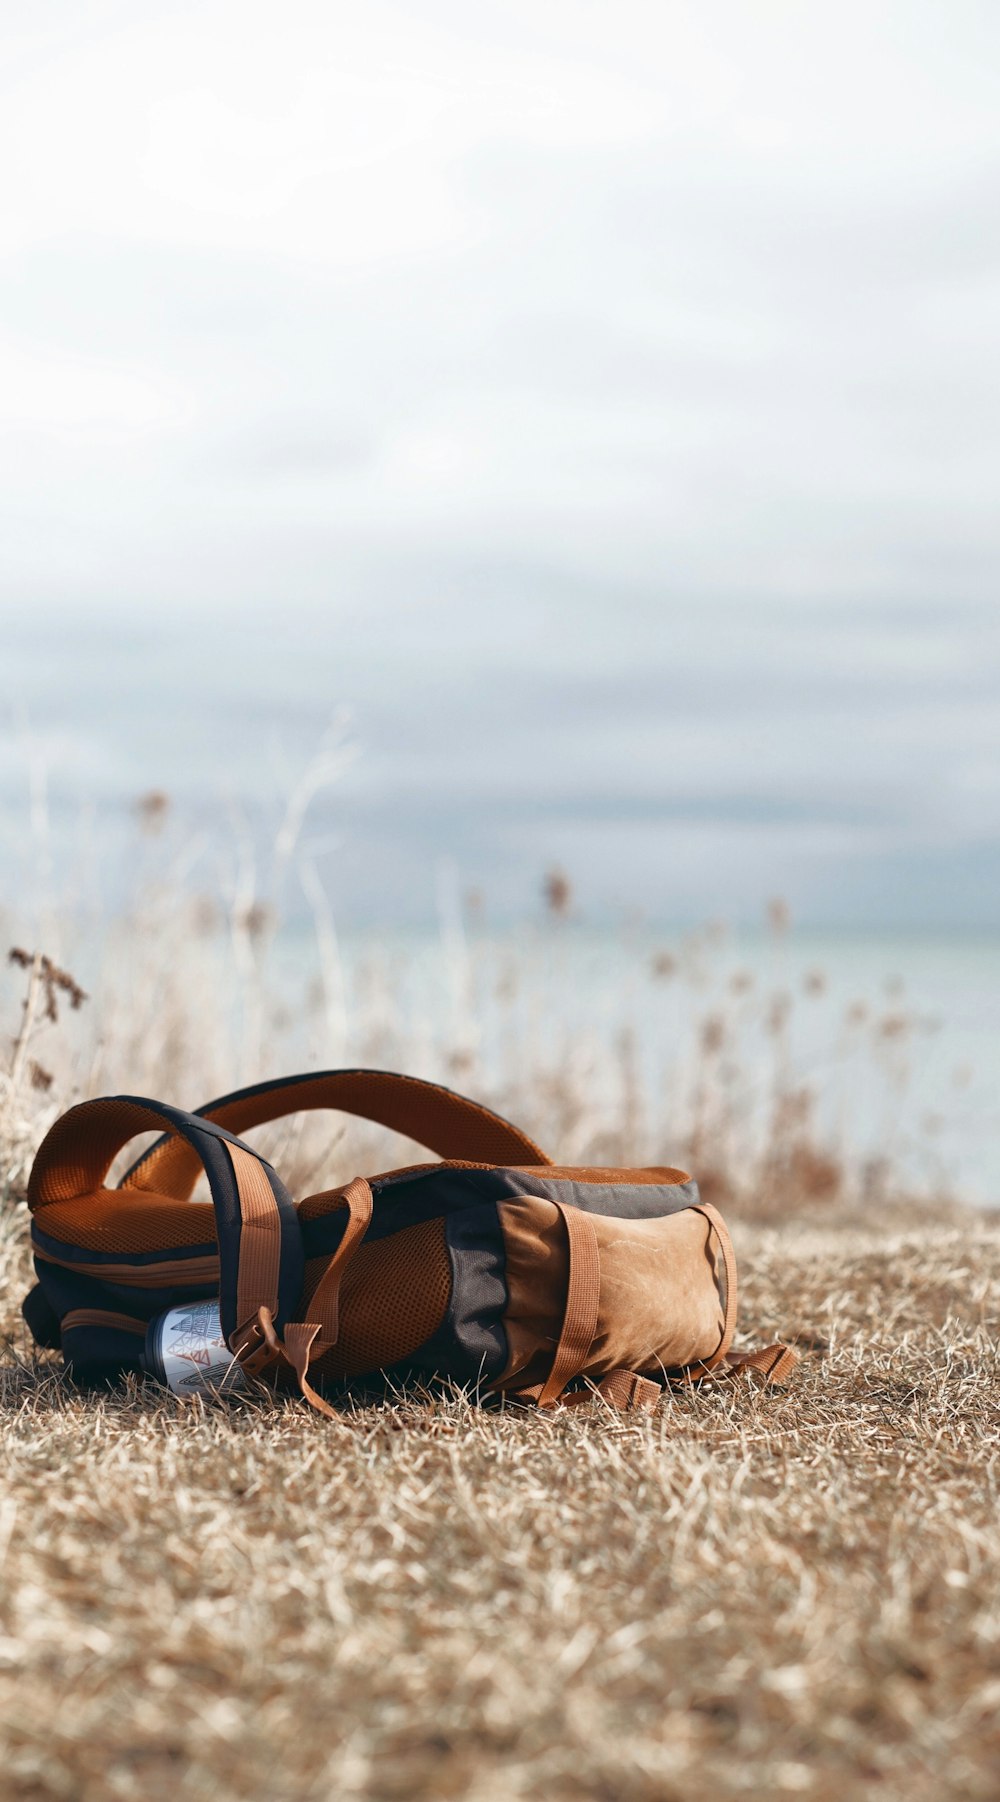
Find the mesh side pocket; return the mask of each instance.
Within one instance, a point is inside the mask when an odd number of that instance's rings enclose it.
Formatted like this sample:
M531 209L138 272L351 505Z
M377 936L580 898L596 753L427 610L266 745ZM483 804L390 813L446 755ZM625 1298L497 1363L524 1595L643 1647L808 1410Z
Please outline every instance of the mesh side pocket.
M417 1224L369 1245L362 1243L348 1267L340 1294L340 1330L337 1344L312 1366L312 1373L321 1380L348 1378L390 1366L415 1352L441 1325L451 1297L451 1267L442 1217ZM309 1301L328 1263L328 1258L310 1260L307 1266L305 1299L300 1317L309 1319Z

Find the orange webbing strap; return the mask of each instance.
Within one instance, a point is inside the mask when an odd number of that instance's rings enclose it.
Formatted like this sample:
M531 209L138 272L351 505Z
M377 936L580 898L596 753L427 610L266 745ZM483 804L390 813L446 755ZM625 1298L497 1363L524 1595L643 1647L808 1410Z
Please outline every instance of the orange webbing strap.
M391 1072L361 1069L311 1073L253 1086L207 1104L197 1114L239 1135L253 1127L300 1111L330 1109L367 1118L427 1147L441 1157L488 1164L545 1165L551 1161L528 1136L486 1107L439 1085ZM143 1188L187 1200L199 1174L198 1160L184 1139L172 1136L159 1141L129 1171L120 1186Z
M735 1256L729 1234L721 1215L709 1203L699 1203L695 1211L701 1212L714 1228L721 1248L726 1276L726 1293L723 1330L719 1345L710 1358L703 1363L685 1368L682 1380L688 1382L708 1378L726 1379L752 1373L759 1375L765 1384L781 1384L788 1378L800 1360L800 1354L793 1348L780 1343L748 1353L733 1354L729 1350L735 1330L737 1310L737 1278Z
M60 1323L62 1332L80 1328L95 1327L125 1332L145 1338L149 1324L146 1319L123 1314L116 1311L80 1308L71 1310L64 1315Z
M357 1178L343 1190L341 1198L350 1213L343 1236L310 1301L309 1312L318 1321L321 1331L321 1344L317 1344L314 1355L319 1356L335 1345L339 1332L339 1296L342 1279L348 1264L371 1222L373 1211L373 1195L369 1183L364 1178Z
M620 1369L607 1374L601 1381L562 1397L561 1405L576 1406L590 1401L596 1396L620 1411L653 1410L664 1392L660 1384L632 1370ZM748 1375L759 1377L763 1385L781 1385L789 1379L799 1362L801 1354L794 1348L778 1342L765 1348L742 1354L732 1354L705 1374L709 1382L728 1381ZM537 1399L540 1386L534 1390L521 1391L515 1399L524 1400ZM692 1380L689 1373L685 1373L685 1381Z
M587 1388L562 1394L558 1399L558 1406L568 1408L590 1404L596 1397L618 1411L649 1411L656 1407L663 1392L659 1383L627 1368L619 1368L608 1373L598 1381L588 1381ZM543 1388L541 1383L510 1393L509 1399L519 1402L539 1404Z
M726 1381L750 1374L760 1377L764 1385L779 1385L787 1381L798 1364L801 1354L794 1348L778 1342L765 1348L741 1354L729 1354L723 1361L713 1364L711 1369L700 1367L709 1381ZM611 1373L595 1386L595 1393L615 1407L624 1410L654 1407L662 1393L661 1386L636 1372L622 1369ZM585 1390L563 1398L566 1403L576 1403L590 1399ZM696 1380L688 1369L683 1378L684 1383Z
M56 1121L39 1148L29 1180L28 1205L43 1232L45 1208L62 1201L94 1195L102 1189L114 1157L135 1135L168 1126L207 1173L214 1208L219 1249L220 1309L223 1331L229 1344L263 1306L282 1324L293 1315L301 1293L304 1265L298 1218L290 1196L268 1164L220 1126L149 1098L118 1096L79 1104Z
M280 1260L280 1218L276 1201L263 1163L257 1156L235 1141L224 1142L233 1167L239 1195L241 1222L239 1249L236 1318L238 1331L244 1322L255 1319L261 1305L272 1306L269 1297L276 1295Z
M291 1323L286 1327L283 1340L277 1337L268 1310L260 1309L260 1321L267 1349L274 1355L283 1358L295 1371L302 1395L314 1409L335 1423L352 1428L355 1423L332 1407L309 1383L307 1374L314 1344L320 1332L318 1323Z
M725 1298L723 1328L718 1346L708 1359L685 1368L683 1375L685 1381L695 1381L711 1374L723 1361L733 1338L737 1316L738 1294L736 1261L731 1239L723 1218L710 1203L698 1203L692 1210L703 1215L713 1229L721 1249L725 1274Z
M557 1203L567 1233L569 1256L566 1302L562 1327L549 1376L542 1385L537 1398L538 1407L545 1407L557 1401L568 1383L579 1373L585 1363L597 1331L600 1287L600 1264L598 1239L590 1216L582 1209Z
M262 1359L279 1355L295 1369L302 1393L312 1406L329 1418L343 1424L351 1424L316 1392L308 1381L308 1369L313 1358L319 1358L335 1344L339 1333L339 1290L344 1273L372 1218L374 1198L367 1180L358 1178L338 1195L349 1211L349 1218L339 1245L311 1298L307 1312L316 1317L310 1322L293 1322L286 1326L283 1339L278 1339L269 1310L262 1308L258 1315L259 1352L249 1338L243 1348L242 1364L252 1375Z

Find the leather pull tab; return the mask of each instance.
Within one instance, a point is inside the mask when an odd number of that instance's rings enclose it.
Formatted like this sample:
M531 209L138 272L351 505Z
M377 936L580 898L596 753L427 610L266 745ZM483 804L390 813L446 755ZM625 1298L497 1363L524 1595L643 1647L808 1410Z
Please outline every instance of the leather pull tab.
M650 1411L656 1407L663 1392L660 1385L634 1371L623 1368L609 1373L598 1383L590 1384L585 1388L562 1394L552 1406L560 1408L576 1408L590 1404L597 1398L621 1412ZM510 1393L510 1399L520 1403L542 1405L543 1384L537 1384Z
M613 1407L622 1411L652 1411L658 1404L663 1392L659 1384L632 1370L620 1369L606 1375L597 1386L597 1394Z
M788 1380L800 1361L801 1355L795 1348L779 1342L767 1347L746 1353L729 1354L724 1367L724 1374L733 1377L751 1374L759 1376L765 1385L782 1384Z

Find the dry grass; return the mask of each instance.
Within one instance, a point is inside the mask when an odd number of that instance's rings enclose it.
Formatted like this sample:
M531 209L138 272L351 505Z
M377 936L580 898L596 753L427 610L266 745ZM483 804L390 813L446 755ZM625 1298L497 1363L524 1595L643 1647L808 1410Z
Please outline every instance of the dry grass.
M391 967L364 979L360 1011L349 1013L332 922L317 918L320 974L298 1004L269 974L267 893L250 871L222 922L164 879L112 933L113 959L78 971L93 996L77 1022L66 973L34 952L6 972L10 1052L0 1049L0 1432L0 1724L0 1795L24 1802L236 1802L442 1801L673 1802L781 1797L993 1801L1000 1793L1000 1219L907 1204L891 1164L867 1165L822 1135L788 1042L788 996L754 994L743 977L704 1015L687 1090L651 1091L635 1040L597 1044L588 1062L569 1027L543 1060L534 1041L538 1010L558 1019L558 990L522 1008L516 966L500 980L456 940L437 1016L414 1030ZM256 1394L221 1407L183 1404L150 1387L99 1399L77 1395L28 1345L17 1311L29 1279L23 1189L33 1150L50 1119L83 1094L126 1088L191 1105L236 1083L311 1063L406 1066L491 1099L567 1161L689 1160L734 1220L741 1265L743 1343L794 1333L813 1346L787 1392L725 1386L666 1398L655 1417L632 1421L596 1408L552 1416L478 1408L465 1396L390 1395L357 1407L357 1432L334 1429L303 1405ZM328 1122L308 1133L285 1126L260 1139L298 1192L400 1159L357 1127L332 1143ZM885 1075L892 1100L907 1021L856 1009L842 1023L849 1075ZM701 981L701 941L654 958L651 982ZM756 1007L772 1067L748 1068L741 1037ZM477 1033L492 992L501 1055L491 1061ZM556 933L573 899L552 877L546 894ZM219 976L228 931L237 981ZM164 825L165 802L153 796L149 824Z
M48 1362L32 1360L15 1321L24 1263L22 1223L12 1221L3 1320L14 1341L2 1371L4 1581L0 1649L4 1795L27 1799L379 1798L422 1799L594 1798L604 1802L781 1796L991 1799L1000 1793L1000 1371L1000 1221L899 1232L743 1228L738 1243L745 1274L744 1337L786 1328L826 1341L786 1392L719 1390L667 1399L653 1420L632 1423L598 1410L553 1418L479 1410L464 1398L389 1398L359 1410L357 1433L334 1430L303 1406L264 1399L204 1409L141 1391L99 1401L74 1396Z

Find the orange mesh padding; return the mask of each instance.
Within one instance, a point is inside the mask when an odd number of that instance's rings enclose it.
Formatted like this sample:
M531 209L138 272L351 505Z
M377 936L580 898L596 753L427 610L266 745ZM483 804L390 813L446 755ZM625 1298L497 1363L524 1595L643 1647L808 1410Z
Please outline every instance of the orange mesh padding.
M443 1218L434 1218L358 1248L345 1273L340 1294L340 1329L337 1344L311 1367L319 1378L336 1379L372 1372L402 1360L424 1343L442 1323L451 1295L451 1272ZM309 1302L330 1259L323 1257L307 1261L302 1319L309 1320Z
M143 1252L217 1243L214 1210L210 1203L188 1203L152 1193L101 1189L90 1195L48 1203L36 1222L44 1233L69 1246L108 1252Z
M59 1200L86 1196L100 1187L118 1151L135 1137L147 1131L161 1131L165 1123L161 1114L131 1102L111 1098L76 1105L54 1123L40 1146L28 1182L28 1204L32 1212ZM197 1154L193 1154L198 1172L202 1168Z

